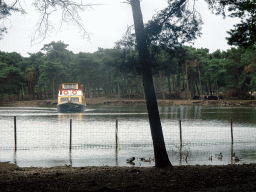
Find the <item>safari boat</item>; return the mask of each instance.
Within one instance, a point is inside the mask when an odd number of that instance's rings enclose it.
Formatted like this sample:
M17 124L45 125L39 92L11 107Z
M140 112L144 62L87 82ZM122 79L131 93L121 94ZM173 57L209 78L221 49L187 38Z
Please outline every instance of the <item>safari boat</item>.
M57 108L58 112L81 112L85 110L86 108L85 98L83 92L82 85L78 83L64 83L60 85L59 90L58 97L58 101Z

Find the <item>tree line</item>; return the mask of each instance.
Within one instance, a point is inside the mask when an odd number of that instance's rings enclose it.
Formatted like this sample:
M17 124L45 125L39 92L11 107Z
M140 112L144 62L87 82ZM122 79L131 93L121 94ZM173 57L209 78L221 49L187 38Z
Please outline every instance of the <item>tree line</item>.
M68 49L68 45L63 42L59 41L45 44L39 53L30 53L28 57L23 57L18 53L14 52L12 53L0 52L0 96L1 100L7 95L19 95L21 100L23 95L28 95L30 99L56 98L60 84L64 82L78 82L84 85L84 90L87 97L106 96L104 97L144 98L144 94L138 62L138 53L136 49L131 48L121 47L118 41L115 48L109 49L99 48L97 52L91 53L82 52L75 54ZM232 48L226 51L217 50L211 54L207 48L196 49L190 46L182 46L172 49L161 46L153 45L149 47L150 56L150 66L152 71L157 98L170 99L190 98L196 95L200 96L205 95L218 95L221 93L230 97L245 99L249 97L249 92L255 91L256 85L256 52L255 47L243 48L245 47Z

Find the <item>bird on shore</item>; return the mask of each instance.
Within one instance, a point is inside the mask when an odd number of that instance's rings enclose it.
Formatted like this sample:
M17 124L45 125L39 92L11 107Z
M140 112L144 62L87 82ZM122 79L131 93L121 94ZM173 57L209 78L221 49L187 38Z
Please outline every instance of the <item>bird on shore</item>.
M151 162L153 160L150 156L148 160L144 159L144 162Z
M135 157L130 157L132 158L126 159L127 163L130 163L134 161L135 159Z
M237 156L233 157L233 158L236 162L241 160L241 158Z
M237 162L241 160L241 158L240 157L235 155L235 151L232 156L232 159Z
M134 166L135 164L132 160L131 162L128 162L126 163Z
M185 157L185 162L188 163L187 158L188 156Z
M145 157L142 157L137 159L140 161L144 161L145 159Z
M215 156L216 158L221 160L223 156L221 151L220 154L215 154Z

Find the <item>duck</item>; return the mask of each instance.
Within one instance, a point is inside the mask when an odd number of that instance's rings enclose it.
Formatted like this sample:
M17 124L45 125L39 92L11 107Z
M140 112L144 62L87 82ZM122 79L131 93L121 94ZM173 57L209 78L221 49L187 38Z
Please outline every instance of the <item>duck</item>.
M232 156L232 159L237 162L238 161L242 160L241 159L239 156L235 156L235 151Z
M215 157L218 159L222 159L223 156L221 151L220 154L215 154Z
M150 156L148 160L144 159L144 162L151 162L152 160L152 158Z
M137 159L140 161L144 161L145 159L145 157L142 157Z
M136 164L132 161L128 162L127 160L127 164L129 164L134 166Z
M236 156L232 158L236 161L240 161L242 159L240 157Z
M130 163L134 161L135 159L135 157L130 157L132 158L126 159L127 163Z

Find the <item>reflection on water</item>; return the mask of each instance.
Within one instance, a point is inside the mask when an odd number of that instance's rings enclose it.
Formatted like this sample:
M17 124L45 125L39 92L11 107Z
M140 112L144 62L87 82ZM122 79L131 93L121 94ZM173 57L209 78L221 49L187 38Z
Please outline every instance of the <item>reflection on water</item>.
M88 106L88 109L82 113L58 113L56 108L18 107L4 107L0 108L0 129L1 133L0 138L0 161L10 161L24 167L29 166L36 166L47 167L64 165L81 166L86 166L90 165L99 166L103 165L116 166L131 166L126 163L126 159L134 156L148 159L154 156L153 151L152 140L147 115L146 107L143 105L131 106L127 105L117 106ZM256 111L255 107L230 107L208 106L187 106L159 106L159 108L167 151L170 159L173 165L200 164L208 164L217 165L233 163L248 163L255 162L256 152L256 131L255 127L256 121L255 117ZM17 152L14 151L14 126L13 117L17 115ZM155 162L151 161L145 162L134 159L135 166L153 166ZM230 119L233 118L234 134L234 144L231 146ZM231 156L233 152L243 158L238 162L234 162ZM70 119L72 119L72 146L70 152ZM181 119L182 135L182 147L180 144L179 119ZM218 154L222 152L224 158L220 159L215 158L215 154ZM118 119L118 128L116 131L116 119ZM208 158L212 156L211 160Z

